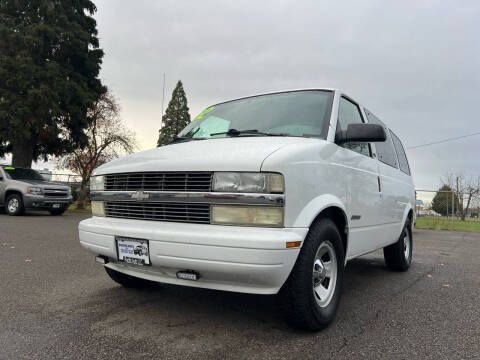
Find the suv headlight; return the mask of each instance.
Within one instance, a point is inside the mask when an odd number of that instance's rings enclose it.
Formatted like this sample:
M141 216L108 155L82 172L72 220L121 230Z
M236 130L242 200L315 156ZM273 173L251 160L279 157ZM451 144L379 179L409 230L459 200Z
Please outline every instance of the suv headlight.
M104 176L92 176L90 179L90 190L93 191L100 191L104 190Z
M281 174L273 173L234 172L215 172L213 178L213 183L212 190L219 192L232 192L255 193L284 193L285 189L283 176Z
M37 195L41 195L43 192L42 188L40 187L28 187L27 192L29 194Z

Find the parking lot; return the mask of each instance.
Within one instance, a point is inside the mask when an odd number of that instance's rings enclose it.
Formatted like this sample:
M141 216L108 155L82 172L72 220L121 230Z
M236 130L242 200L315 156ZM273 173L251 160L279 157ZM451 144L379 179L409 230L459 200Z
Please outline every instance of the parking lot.
M68 358L87 359L100 358L107 359L130 358L139 359L172 358L211 359L350 358L383 359L390 358L455 359L480 358L480 233L416 230L414 234L414 256L412 268L406 273L389 272L385 267L382 253L378 252L350 262L347 267L343 298L336 321L325 331L318 333L301 332L289 328L280 317L275 296L258 296L162 285L149 289L135 290L122 288L108 278L100 265L94 262L93 256L80 247L77 232L77 223L88 215L80 213L69 213L59 218L40 213L31 213L21 217L0 216L0 359Z

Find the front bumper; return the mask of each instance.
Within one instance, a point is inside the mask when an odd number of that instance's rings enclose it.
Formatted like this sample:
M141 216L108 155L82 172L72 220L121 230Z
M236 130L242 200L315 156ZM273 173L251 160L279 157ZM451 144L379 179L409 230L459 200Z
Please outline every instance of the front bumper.
M60 207L55 207L55 209L65 209L69 207L72 203L72 196L66 197L49 197L42 195L24 194L23 199L24 203L24 207L28 209L53 209L55 204L59 204Z
M308 231L308 228L261 228L161 222L97 217L93 217L79 223L79 235L81 245L95 254L106 256L110 259L106 266L123 273L153 281L189 286L239 292L263 294L274 294L278 292L292 270L299 252L300 248L286 249L286 242L295 241L303 241ZM117 261L117 254L115 236L131 237L149 240L151 266L135 267ZM197 281L177 279L176 272L187 269L198 271L202 277Z

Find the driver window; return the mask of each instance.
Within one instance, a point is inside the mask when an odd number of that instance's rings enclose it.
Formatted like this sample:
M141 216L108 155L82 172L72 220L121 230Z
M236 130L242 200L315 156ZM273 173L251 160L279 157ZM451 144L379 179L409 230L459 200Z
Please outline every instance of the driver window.
M349 124L364 123L358 106L352 102L341 96L339 104L339 111L338 116L337 131L346 131ZM343 147L369 157L371 156L370 148L368 143L347 143L343 145Z

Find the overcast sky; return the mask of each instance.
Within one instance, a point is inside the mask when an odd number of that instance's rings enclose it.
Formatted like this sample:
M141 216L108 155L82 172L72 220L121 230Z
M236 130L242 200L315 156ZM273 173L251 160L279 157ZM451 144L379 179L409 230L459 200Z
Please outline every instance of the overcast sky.
M105 52L101 77L118 98L122 106L122 116L130 127L137 132L141 149L153 148L156 144L161 117L163 73L167 73L165 108L177 79L184 83L192 117L210 104L233 98L271 91L310 87L333 87L342 89L363 104L390 126L399 136L407 147L480 131L480 120L476 112L480 94L480 47L479 36L480 2L475 0L441 1L280 1L208 1L101 0L96 2L98 9L96 16L101 46ZM458 141L407 151L418 188L436 188L440 176L448 171L480 174L480 135Z

